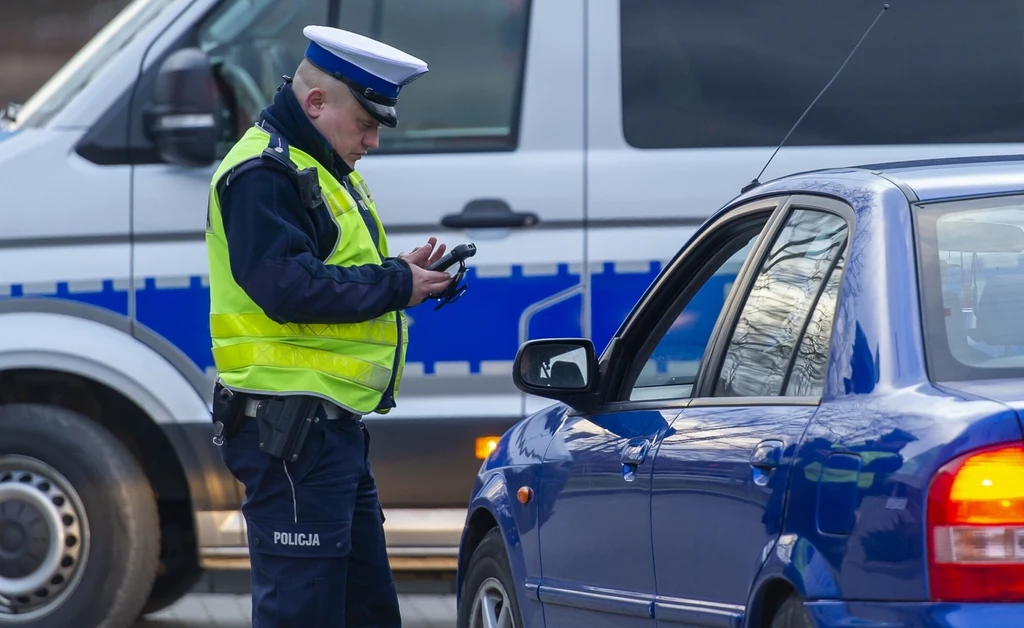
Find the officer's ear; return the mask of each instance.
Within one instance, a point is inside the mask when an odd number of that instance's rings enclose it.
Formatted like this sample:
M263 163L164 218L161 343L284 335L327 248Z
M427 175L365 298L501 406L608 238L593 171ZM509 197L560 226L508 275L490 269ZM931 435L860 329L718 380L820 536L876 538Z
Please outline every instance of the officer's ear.
M303 104L307 114L311 118L315 119L322 115L327 104L327 96L324 90L318 87L313 87L306 93Z

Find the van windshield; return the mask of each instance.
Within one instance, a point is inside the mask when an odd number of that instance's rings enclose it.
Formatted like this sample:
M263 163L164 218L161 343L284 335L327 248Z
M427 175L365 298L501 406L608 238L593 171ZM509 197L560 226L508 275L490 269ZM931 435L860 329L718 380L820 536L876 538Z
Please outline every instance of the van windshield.
M933 380L944 381L1024 377L1024 197L1014 196L939 203L916 209L917 246L925 341L929 372Z
M174 0L134 0L107 24L34 94L17 112L13 127L38 127L44 125L90 82L109 61Z

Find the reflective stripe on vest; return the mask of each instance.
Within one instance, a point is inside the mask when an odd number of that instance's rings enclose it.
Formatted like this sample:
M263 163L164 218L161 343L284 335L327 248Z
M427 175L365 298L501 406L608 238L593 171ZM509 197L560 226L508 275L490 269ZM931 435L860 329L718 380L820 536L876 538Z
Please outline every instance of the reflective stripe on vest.
M311 336L392 346L397 344L398 336L395 324L390 322L368 321L363 323L340 325L316 324L279 324L261 314L214 314L210 316L211 337L222 339L248 336L266 338L282 338L298 336Z
M266 366L308 369L322 372L366 387L376 391L383 391L390 381L390 370L359 359L340 354L309 348L299 348L288 345L268 342L249 342L213 348L213 352L216 363L223 369L229 371L254 366Z

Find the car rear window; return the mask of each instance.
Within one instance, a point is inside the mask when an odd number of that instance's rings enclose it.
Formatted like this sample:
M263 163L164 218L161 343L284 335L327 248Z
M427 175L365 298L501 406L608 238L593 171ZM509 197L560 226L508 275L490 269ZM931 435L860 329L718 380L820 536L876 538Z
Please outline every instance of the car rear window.
M939 203L917 208L915 219L922 309L929 374L933 380L947 381L1024 376L1024 197L1014 196Z

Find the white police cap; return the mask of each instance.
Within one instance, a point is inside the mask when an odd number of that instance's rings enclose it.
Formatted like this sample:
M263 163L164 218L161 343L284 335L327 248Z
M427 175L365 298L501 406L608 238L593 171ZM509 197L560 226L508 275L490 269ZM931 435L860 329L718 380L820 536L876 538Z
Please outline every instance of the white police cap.
M303 33L310 41L305 52L305 58L316 67L346 84L362 105L382 124L394 128L398 122L395 109L401 89L427 72L428 68L424 61L386 44L358 34L336 28L314 25L304 27Z

